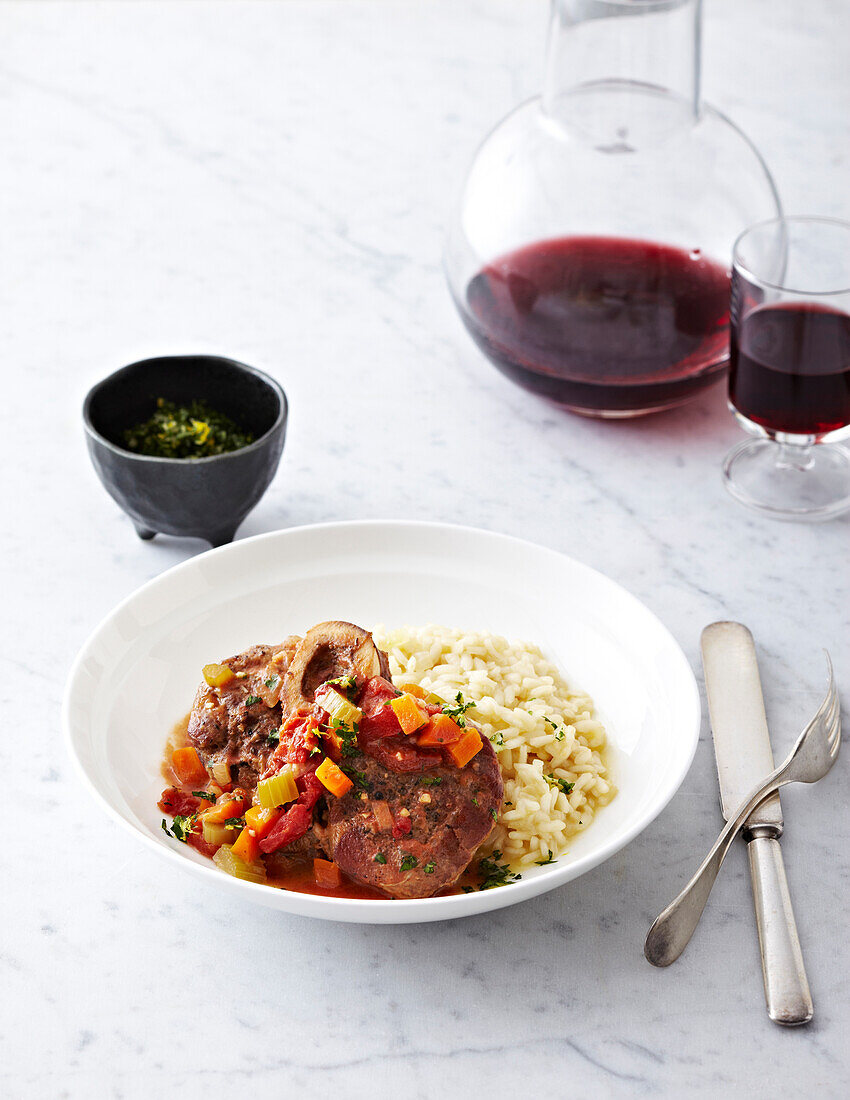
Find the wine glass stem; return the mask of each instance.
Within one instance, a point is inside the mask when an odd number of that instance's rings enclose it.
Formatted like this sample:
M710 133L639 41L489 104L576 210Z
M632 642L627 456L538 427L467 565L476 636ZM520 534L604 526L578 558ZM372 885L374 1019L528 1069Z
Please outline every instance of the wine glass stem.
M810 469L814 463L812 449L816 442L816 436L790 436L783 433L777 433L776 440L779 445L777 450L776 461L777 468L786 469L793 469L803 472Z

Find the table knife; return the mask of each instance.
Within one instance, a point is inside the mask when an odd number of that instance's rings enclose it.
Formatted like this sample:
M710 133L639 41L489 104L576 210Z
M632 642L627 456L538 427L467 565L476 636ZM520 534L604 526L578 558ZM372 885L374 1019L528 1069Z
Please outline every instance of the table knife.
M720 789L722 813L725 820L736 811L745 797L774 767L753 636L744 625L734 622L715 622L704 629L701 641L704 671ZM761 803L748 819L743 835L747 843L762 964L765 995L770 1019L785 1026L805 1024L813 1017L813 1005L804 967L779 841L784 825L778 792Z

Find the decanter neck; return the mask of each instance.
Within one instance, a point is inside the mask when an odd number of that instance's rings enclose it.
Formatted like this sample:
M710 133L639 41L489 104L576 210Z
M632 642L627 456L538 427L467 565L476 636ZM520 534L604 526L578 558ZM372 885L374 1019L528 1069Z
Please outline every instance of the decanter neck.
M552 0L543 101L544 110L553 120L583 135L599 147L615 151L628 151L663 138L673 129L693 123L699 115L700 91L701 0Z

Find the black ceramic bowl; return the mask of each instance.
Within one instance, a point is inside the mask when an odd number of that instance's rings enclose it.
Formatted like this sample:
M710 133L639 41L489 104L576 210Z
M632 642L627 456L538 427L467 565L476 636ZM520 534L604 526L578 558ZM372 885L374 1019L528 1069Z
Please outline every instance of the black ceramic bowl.
M201 355L164 357L138 361L115 372L88 391L83 410L87 445L94 467L107 491L130 517L140 538L150 539L157 533L204 538L215 547L231 541L240 523L263 496L277 469L284 444L288 410L285 392L275 380L256 369L227 358ZM156 458L133 453L123 446L123 431L151 417L159 397L184 405L198 398L232 419L242 430L253 434L254 442L244 448L216 456L197 459Z

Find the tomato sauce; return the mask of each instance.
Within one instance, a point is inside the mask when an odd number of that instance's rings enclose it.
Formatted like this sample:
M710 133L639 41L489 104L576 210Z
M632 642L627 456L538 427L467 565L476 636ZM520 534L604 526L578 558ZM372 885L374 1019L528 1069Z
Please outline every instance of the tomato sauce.
M291 870L268 877L267 886L318 896L348 899L379 900L393 900L375 889L353 882L341 872L342 882L338 887L325 887L317 884L311 861L294 864ZM173 726L168 738L160 770L163 779L168 786L189 793L190 788L180 783L171 766L172 752L188 744L188 726L190 714L188 714ZM468 868L455 885L449 887L435 895L439 897L460 894L465 889L479 889L480 877L474 869ZM194 850L202 850L198 845L193 844Z
M316 882L311 861L294 865L284 873L271 876L266 880L268 886L312 895L347 899L392 900L380 892L352 881L342 874L342 883L336 887L323 887ZM174 750L188 745L188 734L189 713L173 726L167 742L160 770L163 779L168 786L189 792L189 788L180 783L171 767L171 758ZM460 893L463 885L477 885L477 876L473 875L467 883L469 872L465 872L460 884L441 892L437 897Z
M354 899L388 900L386 896L378 891L351 881L343 874L341 885L334 887L324 887L317 884L311 863L298 864L286 873L267 878L267 885L277 888L318 896Z

